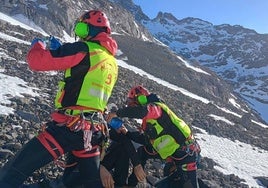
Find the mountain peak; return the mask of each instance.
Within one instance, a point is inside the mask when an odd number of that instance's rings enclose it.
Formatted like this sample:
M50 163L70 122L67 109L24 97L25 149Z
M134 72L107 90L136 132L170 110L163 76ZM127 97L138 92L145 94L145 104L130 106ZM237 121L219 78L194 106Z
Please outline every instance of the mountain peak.
M238 93L248 104L250 106L259 113L266 122L268 122L268 113L263 109L268 107L268 97L267 99L268 93L264 88L268 86L267 79L268 71L267 67L268 57L267 51L268 45L268 40L267 35L259 34L255 31L238 25L233 26L229 24L214 25L211 23L198 18L189 17L179 20L169 13L159 12L156 18L150 21L142 22L149 31L160 41L171 48L174 52L192 61L197 61L200 65L208 68L230 84L233 88L234 92Z
M156 17L156 18L153 19L153 21L166 19L169 20L176 22L174 23L178 22L178 20L174 15L170 13L162 12L160 10L160 13L159 11Z

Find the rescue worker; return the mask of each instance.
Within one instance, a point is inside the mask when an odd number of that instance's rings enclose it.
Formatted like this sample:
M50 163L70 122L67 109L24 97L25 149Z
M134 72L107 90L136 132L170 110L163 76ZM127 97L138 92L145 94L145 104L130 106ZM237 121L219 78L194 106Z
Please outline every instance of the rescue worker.
M45 71L64 70L64 76L63 80L59 82L59 89L55 98L55 106L56 110L51 115L52 121L46 123L46 129L37 136L30 140L17 154L14 159L1 169L0 184L0 188L17 188L36 170L57 159L65 153L70 152L76 157L78 163L78 167L82 177L80 180L85 188L95 188L102 187L99 170L99 164L100 152L99 143L105 135L105 124L102 115L118 77L118 67L115 56L117 49L117 42L110 36L111 32L110 24L107 17L104 12L97 10L86 11L75 23L74 30L75 34L80 40L73 43L68 43L61 45L52 37L50 49L46 48L46 44L42 39L36 38L32 41L31 48L27 55L27 61L31 70L36 71Z
M130 89L127 98L127 106L118 110L114 113L110 113L108 120L117 117L123 118L124 117L142 119L142 123L141 126L142 132L131 132L127 130L123 131L128 137L134 141L143 145L138 150L141 162L144 167L147 159L152 158L158 158L166 160L167 162L164 175L167 176L176 171L176 175L175 180L170 187L194 188L198 187L197 177L196 173L197 167L196 161L200 150L200 148L195 139L189 126L180 118L155 94L149 92L145 87L139 85ZM137 179L132 174L129 178L128 182L130 186L137 186ZM176 168L171 168L174 164Z

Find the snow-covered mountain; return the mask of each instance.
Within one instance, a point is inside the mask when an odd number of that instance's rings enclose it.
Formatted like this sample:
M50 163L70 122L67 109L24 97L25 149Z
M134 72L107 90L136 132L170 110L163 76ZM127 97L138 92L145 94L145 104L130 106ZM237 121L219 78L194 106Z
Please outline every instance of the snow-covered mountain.
M151 32L154 37L168 46L179 55L191 61L192 65L200 65L208 68L214 72L233 86L235 92L239 94L249 105L259 113L266 122L268 122L268 38L268 34L259 34L252 29L244 28L238 25L232 26L228 24L214 25L206 21L197 18L187 17L179 20L171 14L159 12L156 18L151 20L141 11L140 7L135 5L129 1L115 0L135 15L135 19L141 23Z
M136 84L143 84L152 91L159 94L176 113L184 119L188 124L192 125L202 147L202 153L201 170L197 173L206 183L212 187L263 187L268 175L266 170L268 166L265 162L268 157L268 146L264 140L268 140L267 125L262 121L261 117L233 92L232 88L212 71L176 54L161 41L157 40L141 25L135 20L132 14L115 1L111 2L105 0L91 1L51 1L47 3L37 0L21 1L4 1L0 9L4 14L0 13L0 81L1 90L0 95L1 102L0 119L0 166L40 129L40 123L49 118L49 114L53 109L53 96L57 88L57 81L61 78L61 73L38 73L30 71L25 61L25 56L29 48L30 42L35 36L44 37L50 34L60 37L63 42L73 41L72 28L75 19L84 9L100 8L106 12L110 18L114 37L118 41L119 51L116 57L119 64L119 78L110 101L122 106L125 101L125 96L129 88ZM146 14L140 17L146 18ZM11 21L10 16L15 19Z

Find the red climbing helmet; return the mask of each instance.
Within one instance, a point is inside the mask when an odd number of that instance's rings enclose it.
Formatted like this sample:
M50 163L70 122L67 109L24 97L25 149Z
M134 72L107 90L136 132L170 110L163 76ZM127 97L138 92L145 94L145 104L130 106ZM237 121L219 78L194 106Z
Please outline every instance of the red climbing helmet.
M127 105L130 106L137 105L141 103L138 100L138 96L144 95L142 96L148 96L150 93L146 88L140 85L137 86L135 86L130 89L128 93L127 100Z
M80 17L79 21L90 24L97 27L105 27L106 29L106 33L111 34L111 31L110 24L106 15L106 14L101 11L97 10L92 10L85 13Z

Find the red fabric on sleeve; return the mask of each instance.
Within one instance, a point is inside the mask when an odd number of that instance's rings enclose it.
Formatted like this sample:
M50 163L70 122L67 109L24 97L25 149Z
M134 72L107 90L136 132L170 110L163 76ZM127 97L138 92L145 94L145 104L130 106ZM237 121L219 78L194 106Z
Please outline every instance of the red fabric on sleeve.
M162 110L161 107L153 104L149 104L148 106L147 104L147 108L148 112L146 116L145 115L144 119L155 119L159 118L162 114Z
M80 52L73 55L66 56L62 57L53 57L50 52L50 50L48 50L44 49L43 45L42 45L38 42L31 48L27 55L27 61L29 66L31 70L38 71L42 71L61 70L65 70L74 66L80 63L83 58L85 57L86 53L84 52Z

